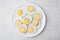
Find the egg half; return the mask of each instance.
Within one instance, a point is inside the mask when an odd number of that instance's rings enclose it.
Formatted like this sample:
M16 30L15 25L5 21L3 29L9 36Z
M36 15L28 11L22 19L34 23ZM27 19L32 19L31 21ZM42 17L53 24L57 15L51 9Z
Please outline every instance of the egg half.
M25 16L23 19L23 23L26 24L26 25L31 23L32 19L33 18L29 15Z
M23 24L19 26L18 31L21 33L25 33L27 30L27 26Z
M34 34L36 32L36 28L33 28L35 27L31 24L29 24L27 29L27 33L30 34Z

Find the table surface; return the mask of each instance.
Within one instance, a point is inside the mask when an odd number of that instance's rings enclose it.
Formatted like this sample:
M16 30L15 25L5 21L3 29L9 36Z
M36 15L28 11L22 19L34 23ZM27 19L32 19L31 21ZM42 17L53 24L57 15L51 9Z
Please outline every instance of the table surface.
M59 36L60 38L60 10L59 12L60 8L59 9L60 6L59 0L29 0L31 1L27 0L0 0L0 40L60 40ZM44 11L46 15L47 21L46 25L44 29L38 36L31 38L24 38L20 36L13 30L14 28L10 25L10 21L8 20L10 20L10 16L13 11L19 6L24 3L28 3L26 2L31 2L36 4L40 6L40 8L41 6Z

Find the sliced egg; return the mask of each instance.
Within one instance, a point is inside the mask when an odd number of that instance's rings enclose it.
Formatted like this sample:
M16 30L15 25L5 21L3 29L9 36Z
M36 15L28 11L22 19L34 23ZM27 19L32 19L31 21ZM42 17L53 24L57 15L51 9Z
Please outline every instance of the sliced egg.
M21 23L21 20L17 19L15 23L17 26L21 25L22 21Z
M29 12L33 12L34 11L34 7L32 5L28 5L27 8L28 13Z
M18 30L20 33L25 33L27 30L27 26L25 25L20 25L20 28L19 26Z
M22 18L15 18L14 21L15 26L19 26L18 27L22 24Z
M26 28L23 26L22 25L19 29L19 32L23 33L24 31L25 33Z
M19 9L21 10L17 10L17 15L21 16L23 14L23 10Z
M40 13L36 12L38 13L34 13L33 17L35 17L33 18L37 20L41 19L41 17Z
M33 25L29 24L27 29L27 33L29 34L33 34L37 31L36 30Z
M28 18L24 18L24 24L29 24L30 20Z
M34 19L33 18L32 23L35 27L36 26L39 24L39 21Z
M26 5L26 8L27 14L32 15L34 14L35 9L33 5Z
M22 17L24 17L26 14L26 12L24 7L20 7L22 8L18 8L16 11L16 15Z
M37 26L33 26L39 29L40 27L41 29L41 25L42 25L40 21L39 20L39 24Z
M28 27L27 32L31 33L35 30L31 27L32 26Z
M29 15L25 16L23 19L23 23L26 24L26 25L31 23L32 19L33 18Z
M34 20L33 19L32 24L35 28L40 28L41 26L41 22L38 20Z

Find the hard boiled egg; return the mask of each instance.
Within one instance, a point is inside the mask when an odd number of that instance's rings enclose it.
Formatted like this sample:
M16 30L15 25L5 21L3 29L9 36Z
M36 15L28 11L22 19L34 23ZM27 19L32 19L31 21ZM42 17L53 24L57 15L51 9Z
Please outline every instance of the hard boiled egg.
M27 30L27 26L23 24L19 26L18 31L21 33L25 33Z
M40 13L36 12L38 13L34 13L33 17L35 17L33 18L37 20L41 19L41 17Z
M32 23L35 27L36 26L39 24L39 21L34 19L33 18Z
M33 34L37 31L36 30L32 24L29 24L27 29L27 33L29 34Z
M31 23L32 19L33 18L29 15L25 16L23 19L23 23L26 24L26 25Z
M29 12L33 12L34 11L34 7L32 5L28 5L27 8L28 13Z
M26 14L25 8L23 7L20 8L20 7L16 10L15 14L16 12L16 16L20 17L24 17Z
M14 20L13 21L15 26L19 27L22 23L22 18L14 18Z

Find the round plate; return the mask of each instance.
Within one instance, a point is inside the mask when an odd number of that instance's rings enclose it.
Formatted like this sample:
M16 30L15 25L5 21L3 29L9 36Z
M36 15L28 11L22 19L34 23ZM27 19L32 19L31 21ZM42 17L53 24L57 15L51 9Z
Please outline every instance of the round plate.
M34 34L30 34L26 33L27 34L22 34L20 33L16 30L19 35L25 37L33 37L39 34L40 33L41 33L45 26L46 20L44 12L42 9L42 8L35 4L31 3L27 3L19 7L15 10L15 12L12 13L11 20L12 26L17 27L13 24L15 23L13 22L15 18L19 18L20 17L15 15L15 14L16 10L21 8L22 6L24 11L25 10L24 12L27 12L26 9L23 8L29 5L31 5L35 7L35 9L39 11L41 15L41 21L40 19L41 24L39 28L38 28ZM16 29L17 29L17 28L16 27Z

